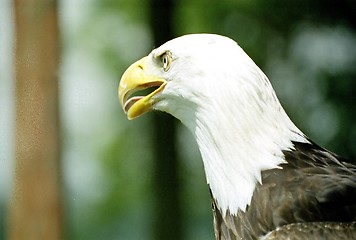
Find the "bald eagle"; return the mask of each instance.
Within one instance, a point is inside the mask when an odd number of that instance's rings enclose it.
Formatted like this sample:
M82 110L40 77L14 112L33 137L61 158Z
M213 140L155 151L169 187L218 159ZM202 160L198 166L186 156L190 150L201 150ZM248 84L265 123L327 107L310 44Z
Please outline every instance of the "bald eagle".
M149 55L134 63L123 74L118 90L120 102L129 119L135 118L151 110L158 110L166 112L177 118L190 130L197 141L204 165L207 182L211 192L215 235L217 239L356 239L356 166L349 163L337 155L315 144L295 126L282 107L267 77L234 40L226 37L212 34L191 34L174 39L153 50ZM153 91L144 96L133 95L139 90L154 87Z

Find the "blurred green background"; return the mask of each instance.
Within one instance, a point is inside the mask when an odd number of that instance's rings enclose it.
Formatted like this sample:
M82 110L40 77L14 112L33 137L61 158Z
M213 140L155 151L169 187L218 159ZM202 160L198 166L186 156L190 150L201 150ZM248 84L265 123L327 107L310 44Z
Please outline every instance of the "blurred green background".
M64 239L213 239L212 218L210 208L210 198L199 153L192 137L178 122L174 122L175 129L174 144L177 151L177 183L172 190L175 197L164 219L156 220L160 207L157 203L157 183L153 136L156 135L154 114L150 113L134 121L128 121L121 109L117 97L117 86L123 71L134 61L149 53L165 37L158 38L161 24L169 20L170 35L174 37L189 33L205 32L222 34L233 38L263 70L271 81L284 108L299 128L317 143L345 157L356 159L356 23L356 2L344 0L287 0L214 0L210 1L194 0L160 1L140 0L62 0L58 2L61 58L59 66L59 92L62 148L60 173L63 191L64 211ZM0 239L6 239L7 217L12 192L14 175L14 130L15 122L14 98L14 12L12 0L0 0ZM169 231L172 237L159 237L159 231ZM167 222L177 225L167 230ZM174 222L169 216L176 218Z

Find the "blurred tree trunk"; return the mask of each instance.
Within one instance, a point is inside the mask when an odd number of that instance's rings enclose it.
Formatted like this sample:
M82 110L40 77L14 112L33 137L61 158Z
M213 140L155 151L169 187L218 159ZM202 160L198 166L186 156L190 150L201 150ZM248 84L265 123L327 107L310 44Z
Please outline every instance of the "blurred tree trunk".
M15 154L15 170L13 195L10 204L8 226L8 239L28 240L49 239L53 240L62 239L62 213L59 160L60 156L59 124L58 107L58 70L59 50L58 27L56 9L56 1L48 0L14 0L16 35L15 71L16 81L15 85L16 105Z
M155 186L156 206L156 214L154 239L161 240L166 239L177 240L182 239L182 217L180 184L178 170L179 163L175 144L176 136L176 120L172 117L168 115L157 112L154 116L154 130L155 136L154 140L155 150L155 162L154 166L155 176L154 182ZM150 8L151 26L154 37L154 43L156 47L173 38L173 22L174 0L150 0Z

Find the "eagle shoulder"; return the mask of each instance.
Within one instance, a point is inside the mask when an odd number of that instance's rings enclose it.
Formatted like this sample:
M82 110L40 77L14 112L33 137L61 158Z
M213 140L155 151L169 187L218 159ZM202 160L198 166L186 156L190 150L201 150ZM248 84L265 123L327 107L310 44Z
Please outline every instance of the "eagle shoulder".
M218 203L213 199L214 226L216 239L257 239L269 233L271 237L289 233L301 236L307 232L312 233L319 237L335 231L335 234L341 235L356 234L355 224L356 218L356 167L338 156L314 144L302 143L294 143L294 149L283 152L287 163L281 164L279 169L272 169L261 172L262 178L262 184L257 184L250 204L245 212L239 210L237 214L232 214L228 212L224 215L220 213Z

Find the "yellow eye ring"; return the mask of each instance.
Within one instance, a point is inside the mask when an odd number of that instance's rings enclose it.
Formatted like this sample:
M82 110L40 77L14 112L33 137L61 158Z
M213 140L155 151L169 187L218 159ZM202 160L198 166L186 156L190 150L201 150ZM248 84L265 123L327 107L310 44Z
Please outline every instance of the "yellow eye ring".
M172 57L170 52L168 51L164 53L161 56L162 65L163 69L165 72L169 70L172 60Z

